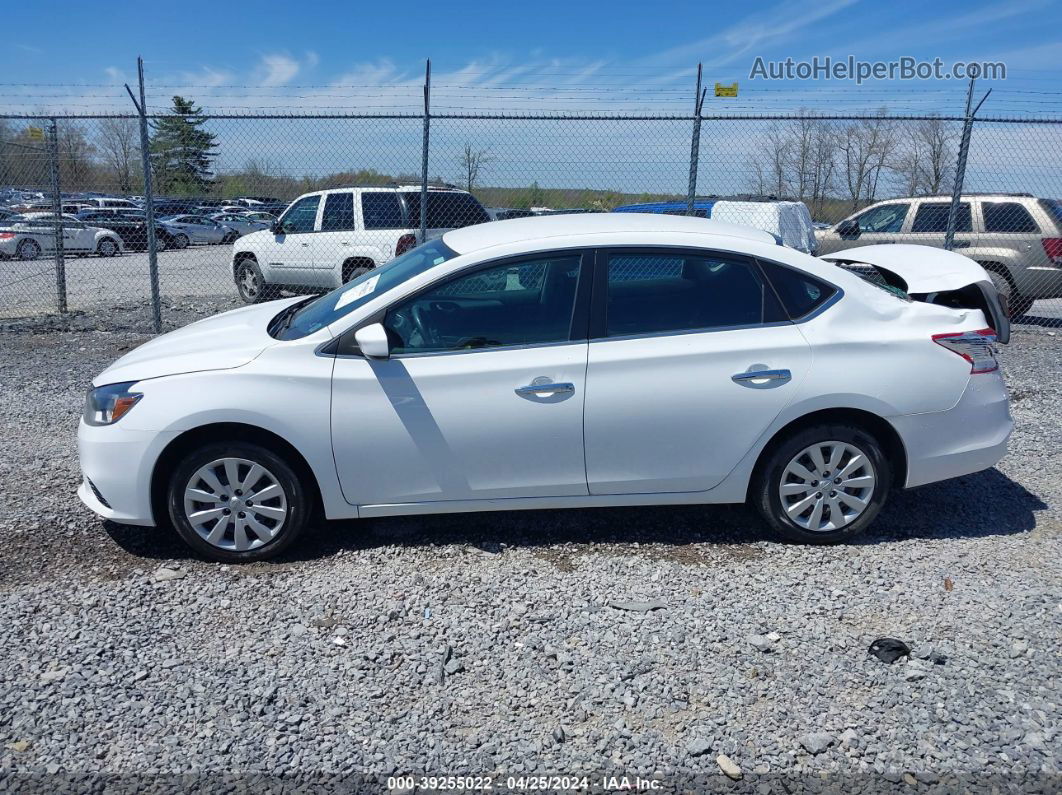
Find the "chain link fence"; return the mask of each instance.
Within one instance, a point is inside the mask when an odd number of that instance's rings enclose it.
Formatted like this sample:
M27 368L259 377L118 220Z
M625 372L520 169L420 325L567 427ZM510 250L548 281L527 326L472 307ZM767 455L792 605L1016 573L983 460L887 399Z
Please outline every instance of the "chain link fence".
M551 213L642 212L689 214L751 225L774 233L787 245L822 255L873 244L908 243L951 248L983 264L1009 299L1017 323L1062 325L1062 120L986 119L934 116L700 116L684 116L420 114L207 115L190 111L145 117L148 156L143 156L140 115L0 118L0 320L82 311L105 313L116 306L155 304L163 322L169 308L192 301L203 314L291 292L323 292L387 262L420 241L469 224ZM145 162L151 173L150 209L144 177ZM964 130L968 132L968 152L963 165Z

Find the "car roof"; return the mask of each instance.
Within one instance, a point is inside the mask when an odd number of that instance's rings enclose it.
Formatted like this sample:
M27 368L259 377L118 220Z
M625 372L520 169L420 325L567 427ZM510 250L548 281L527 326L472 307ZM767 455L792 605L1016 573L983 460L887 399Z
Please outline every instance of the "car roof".
M750 227L694 217L664 215L652 213L603 213L593 214L538 216L491 222L465 227L447 232L443 237L445 244L458 253L465 254L485 248L546 238L609 234L630 234L629 244L638 245L637 234L658 232L695 233L707 236L734 238L773 245L777 242L772 234Z

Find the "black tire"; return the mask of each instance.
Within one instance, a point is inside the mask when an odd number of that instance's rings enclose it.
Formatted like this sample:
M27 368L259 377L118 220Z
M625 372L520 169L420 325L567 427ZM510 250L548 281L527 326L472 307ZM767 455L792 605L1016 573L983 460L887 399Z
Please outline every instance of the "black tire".
M342 283L345 284L375 268L373 264L365 264L364 260L344 263L342 270Z
M103 257L113 257L120 253L120 247L117 241L109 237L103 237L98 243L96 249L96 255Z
M1011 317L1018 317L1028 312L1032 308L1033 300L1027 298L1019 293L1008 273L1003 270L1004 266L989 264L986 268L992 281L1008 308Z
M771 528L784 540L809 544L830 544L848 540L860 534L872 523L883 506L892 483L892 469L877 439L860 428L845 424L827 423L806 428L789 435L771 447L757 468L749 494L750 501ZM823 481L804 481L815 485L789 498L794 509L802 500L811 500L801 521L808 521L814 517L815 503L821 503L820 516L825 529L814 530L797 523L783 505L780 492L783 482L798 489L804 484L786 471L792 461L804 451L829 442L837 442L851 447L865 456L874 482L869 490L852 489L843 490L844 495L865 501L866 505L855 517L838 527L831 529L824 525L832 523L830 503L838 491L827 491L837 485L832 482L825 489L820 485ZM839 460L842 472L848 462L859 463L847 455ZM857 466L852 473L858 475L867 471ZM842 510L850 503L836 501ZM832 481L837 474L835 470L828 475Z
M190 240L186 234L179 233L174 236L174 248L179 250L187 248L190 244Z
M235 268L234 277L238 293L245 303L253 304L271 300L277 297L278 288L266 282L255 259L247 257L238 262Z
M167 501L170 518L182 540L199 555L210 560L229 563L243 563L270 559L282 553L300 536L313 512L310 492L292 467L272 451L254 443L236 441L208 444L189 453L178 463L171 475L167 489ZM277 534L270 540L263 540L252 530L245 530L246 538L256 545L246 550L236 550L236 517L240 515L239 504L232 504L224 530L217 544L209 542L193 525L187 514L184 494L198 471L211 463L226 458L240 459L261 466L283 491L282 501L287 515L273 529ZM235 492L231 484L224 482L222 467L217 478L224 490ZM249 476L249 467L244 463L238 470L240 476ZM233 499L236 495L227 493L218 496ZM194 509L211 503L192 503ZM273 497L274 503L282 498Z
M29 239L24 239L18 246L16 250L17 257L21 260L28 261L37 259L41 255L42 251L40 245L33 240Z

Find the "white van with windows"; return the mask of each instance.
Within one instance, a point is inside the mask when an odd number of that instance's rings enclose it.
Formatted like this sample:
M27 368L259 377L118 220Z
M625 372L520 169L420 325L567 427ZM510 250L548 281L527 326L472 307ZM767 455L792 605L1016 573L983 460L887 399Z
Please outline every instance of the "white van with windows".
M376 185L331 189L305 194L294 201L271 228L242 236L234 246L231 269L240 297L249 304L277 297L281 289L307 292L331 290L415 247L420 242L420 185ZM469 192L450 187L429 186L427 193L427 239L438 238L448 230L491 221L489 214Z

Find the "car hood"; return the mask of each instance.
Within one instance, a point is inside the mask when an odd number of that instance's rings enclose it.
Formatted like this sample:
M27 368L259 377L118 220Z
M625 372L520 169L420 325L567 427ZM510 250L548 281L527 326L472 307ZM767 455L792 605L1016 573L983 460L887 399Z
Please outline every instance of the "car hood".
M295 297L237 309L196 322L177 330L160 336L138 347L117 360L93 380L93 386L155 378L192 372L236 368L248 363L277 341L268 334L267 328L270 320L284 307L303 299Z

